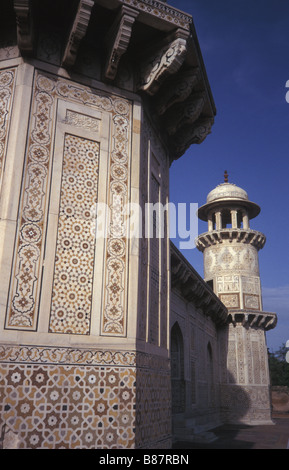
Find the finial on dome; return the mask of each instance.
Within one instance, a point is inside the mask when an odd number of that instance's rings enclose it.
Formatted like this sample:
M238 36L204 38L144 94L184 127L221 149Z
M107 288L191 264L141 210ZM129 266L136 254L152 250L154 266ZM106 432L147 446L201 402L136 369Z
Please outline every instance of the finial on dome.
M228 183L228 174L226 170L225 169L224 178L224 182L227 183Z

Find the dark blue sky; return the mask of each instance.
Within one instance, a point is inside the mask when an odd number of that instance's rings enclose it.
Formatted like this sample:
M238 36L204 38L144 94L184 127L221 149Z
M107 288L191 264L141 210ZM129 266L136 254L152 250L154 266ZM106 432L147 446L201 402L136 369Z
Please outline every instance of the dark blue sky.
M181 159L173 163L171 170L170 198L172 202L193 202L203 205L209 191L223 182L224 169L229 172L229 181L245 189L250 199L261 206L261 214L251 222L251 227L264 233L267 238L266 246L259 253L260 270L263 293L263 309L278 313L278 326L267 334L268 348L275 350L289 339L289 140L289 103L285 101L286 83L289 78L289 2L285 0L168 0L169 4L192 15L216 106L217 114L212 131L203 144L192 146ZM203 275L203 256L196 249L182 252L199 273ZM199 222L199 234L207 230L206 224Z

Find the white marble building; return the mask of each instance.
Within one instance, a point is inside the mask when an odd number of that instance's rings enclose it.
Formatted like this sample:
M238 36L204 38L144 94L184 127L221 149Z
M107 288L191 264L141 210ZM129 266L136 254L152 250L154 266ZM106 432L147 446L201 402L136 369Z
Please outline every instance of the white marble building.
M169 168L192 144L201 144L211 131L216 111L191 16L157 0L2 0L0 7L0 423L1 447L6 448L170 448L172 440L172 415L177 432L187 425L194 433L233 417L229 372L234 378L234 386L251 387L257 362L241 374L240 336L248 332L254 351L264 346L264 327L269 325L268 316L261 312L261 298L257 291L245 308L243 304L232 310L220 301L221 291L213 291L170 243L166 217L163 238L158 238L157 227L152 220L153 238L135 237L125 214L126 204L135 204L143 210L147 203L168 204ZM241 272L239 279L242 293L253 275ZM100 204L109 208L110 218L100 219ZM252 241L246 245L253 257L256 243ZM262 375L261 385L268 389L268 376ZM259 300L259 310L251 312Z

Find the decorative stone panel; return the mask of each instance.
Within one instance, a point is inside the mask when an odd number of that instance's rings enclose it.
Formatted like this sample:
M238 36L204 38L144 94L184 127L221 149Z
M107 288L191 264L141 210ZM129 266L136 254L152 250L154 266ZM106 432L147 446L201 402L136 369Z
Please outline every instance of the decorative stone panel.
M14 265L12 271L9 300L7 309L6 328L30 330L35 331L37 327L39 298L46 224L49 187L53 157L53 124L58 100L64 99L69 102L84 105L111 114L111 134L112 144L108 172L109 189L108 194L108 205L113 212L116 196L123 207L128 200L128 182L130 167L130 131L131 107L130 102L114 95L108 95L54 76L36 72L33 93L30 133L27 143L27 156L24 169L23 184L19 213L19 224L16 239ZM125 230L121 220L120 227L115 227L107 241L106 248L104 279L104 298L101 325L102 334L126 336L126 302L127 236L119 236L119 230Z
M12 68L0 72L0 189L1 187L2 175L5 162L5 156L9 127L11 112L11 107L13 98L14 90L14 86L16 73L16 69Z
M219 295L220 299L224 304L227 308L239 308L240 306L240 298L238 293L234 293L230 294L221 294Z
M97 201L98 177L99 143L67 134L65 136L60 206L54 274L52 299L49 332L83 334L90 334L90 323L95 250L95 234L91 229L91 209Z

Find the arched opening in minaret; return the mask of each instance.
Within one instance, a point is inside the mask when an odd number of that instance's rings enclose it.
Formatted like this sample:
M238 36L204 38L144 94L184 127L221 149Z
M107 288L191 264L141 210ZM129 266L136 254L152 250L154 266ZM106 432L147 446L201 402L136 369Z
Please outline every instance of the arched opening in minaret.
M241 210L238 210L237 213L237 228L243 228L243 214Z
M183 336L180 327L177 321L173 326L171 332L171 373L172 395L172 413L181 413L185 411L185 404L186 400L185 393L184 366L184 345Z
M222 213L222 228L232 228L232 221L231 214L230 210L223 210Z
M215 214L212 214L212 220L213 230L216 230L216 218Z

